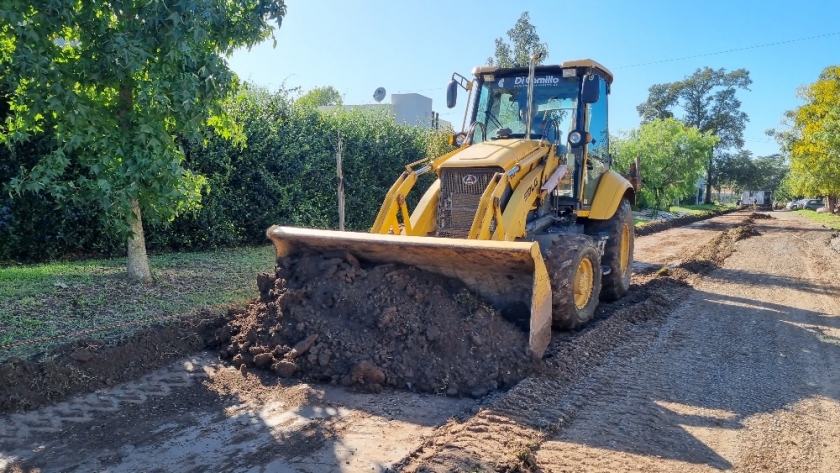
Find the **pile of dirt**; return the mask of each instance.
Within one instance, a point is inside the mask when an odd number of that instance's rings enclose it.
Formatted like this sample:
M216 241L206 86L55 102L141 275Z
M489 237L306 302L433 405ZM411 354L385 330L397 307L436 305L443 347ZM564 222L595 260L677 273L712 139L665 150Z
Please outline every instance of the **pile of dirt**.
M762 219L776 219L772 215L764 213L763 213L754 212L749 215L749 219L755 220Z
M207 312L193 318L164 325L160 324L140 330L132 335L108 340L85 339L62 345L47 353L25 360L18 357L10 357L0 364L0 413L29 410L42 405L53 403L73 394L90 392L103 387L115 385L141 376L214 343L216 331L228 321L228 317Z
M695 277L704 275L721 266L725 260L735 252L735 243L748 238L761 235L752 224L752 219L746 219L743 224L729 229L721 233L712 240L698 249L690 258L682 262L675 268L665 268L656 272L657 276L667 276L686 281L692 281Z
M682 226L699 221L708 219L734 211L734 210L719 211L715 210L707 211L701 214L687 215L667 220L656 220L645 223L635 228L635 236L645 236L672 228Z
M346 253L336 257L304 256L279 262L275 275L259 275L260 299L251 304L218 333L221 357L229 359L241 369L258 368L272 371L282 377L291 377L365 387L375 392L386 386L425 392L481 397L491 390L511 386L542 365L527 350L527 333L507 320L456 281L414 268L391 264L362 266L352 255Z

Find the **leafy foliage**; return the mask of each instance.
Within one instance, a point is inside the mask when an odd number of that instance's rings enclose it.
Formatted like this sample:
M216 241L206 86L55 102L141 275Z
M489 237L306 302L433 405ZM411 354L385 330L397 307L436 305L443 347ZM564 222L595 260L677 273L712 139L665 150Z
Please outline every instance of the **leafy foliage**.
M799 90L798 94L804 103L797 109L786 113L786 118L790 127L784 131L773 132L783 149L790 156L790 176L785 182L793 194L807 196L829 196L832 204L835 196L840 195L840 65L825 68L816 82Z
M147 232L149 249L200 249L265 242L265 230L272 224L327 228L338 228L335 156L339 131L342 137L348 229L366 231L372 224L387 191L409 162L450 152L447 133L395 124L392 117L361 111L337 110L326 114L294 102L289 91L272 92L246 85L242 91L224 102L223 112L242 126L244 142L238 144L219 136L211 136L207 141L182 139L179 143L185 151L184 165L206 178L208 185L202 190L202 207L180 214L171 222L163 221L151 222ZM0 209L5 206L13 213L6 222L9 234L26 236L35 229L40 240L33 242L21 237L17 243L0 238L0 260L23 260L48 259L82 253L114 253L124 249L105 223L99 221L97 202L84 202L44 213L43 209L54 209L55 201L47 196L33 201L26 195L5 201L0 196ZM414 205L424 189L417 187L409 204ZM12 163L22 163L23 153L17 153ZM27 213L37 204L38 213ZM0 237L5 234L0 223Z
M783 179L787 174L789 167L785 159L778 154L754 158L749 150L740 150L736 153L723 152L716 156L715 170L718 174L715 182L720 186L726 186L739 190L766 190L773 191L779 188Z
M343 99L341 94L333 86L325 86L312 89L300 97L297 101L298 104L311 107L328 106L338 106L343 105Z
M60 204L97 202L113 227L125 236L136 234L136 215L131 208L138 203L147 219L163 222L197 205L206 180L184 166L184 155L177 143L179 135L198 141L210 125L227 137L235 135L236 129L221 111L221 101L237 88L238 80L223 58L241 46L250 47L271 36L273 22L280 23L285 12L284 0L240 0L220 2L212 0L129 0L117 2L85 2L61 0L34 3L21 0L0 0L0 79L8 92L10 114L2 127L0 142L24 142L42 134L51 140L50 150L10 179L10 188L17 193L31 192L49 196Z
M650 86L648 99L636 108L644 123L657 119L678 118L688 126L696 128L702 132L710 132L720 138L718 148L740 148L744 145L743 132L749 119L746 113L740 110L741 103L736 94L739 89L748 90L752 82L746 69L740 69L727 73L724 68L716 70L707 67L697 70L690 76L680 81ZM716 184L715 177L713 156L711 152L706 158L707 180L709 184L705 200L710 201L711 187ZM685 112L679 116L674 112L678 107Z
M536 64L542 64L549 55L547 43L540 43L540 39L535 26L531 24L529 13L524 11L513 27L506 33L512 45L507 43L502 37L495 39L495 55L487 59L488 64L504 68L513 67L528 66L533 55L540 53L541 57Z
M708 132L704 133L673 118L653 120L644 124L637 130L633 130L626 136L613 141L616 168L629 168L631 162L638 156L641 161L641 173L644 183L641 194L643 200L653 205L654 209L662 209L662 204L692 194L696 183L703 174L705 159L719 138Z

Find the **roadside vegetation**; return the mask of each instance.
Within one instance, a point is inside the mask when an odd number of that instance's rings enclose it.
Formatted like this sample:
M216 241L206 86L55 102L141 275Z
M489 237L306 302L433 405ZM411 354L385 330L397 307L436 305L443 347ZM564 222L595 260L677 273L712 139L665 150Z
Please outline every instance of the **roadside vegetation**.
M687 214L694 217L706 215L711 216L728 210L732 210L737 207L733 204L723 204L715 203L713 204L685 205L667 207L664 211L676 214L676 213ZM634 226L639 228L652 223L661 221L638 216L638 212L634 212Z
M812 210L806 210L796 210L795 212L807 218L812 221L820 223L831 229L840 230L840 216L827 213L818 213Z
M701 204L699 205L692 205L672 206L668 208L668 212L678 212L687 213L693 215L697 215L709 212L710 211L721 211L730 210L736 208L736 204Z
M803 103L799 107L786 113L781 128L767 132L775 136L783 151L789 157L790 171L782 184L785 200L800 197L818 198L827 197L828 209L834 209L840 192L840 64L824 68L815 83L801 87L796 93Z
M197 252L167 253L148 257L155 276L154 284L137 285L125 275L125 258L102 259L29 265L17 265L0 268L0 346L47 337L59 337L49 341L0 350L0 359L31 354L80 337L60 337L65 335L124 324L116 329L83 334L92 338L129 333L162 317L178 315L172 319L194 316L206 310L221 314L231 307L240 306L257 295L256 274L260 272L272 272L274 264L274 248L268 245Z

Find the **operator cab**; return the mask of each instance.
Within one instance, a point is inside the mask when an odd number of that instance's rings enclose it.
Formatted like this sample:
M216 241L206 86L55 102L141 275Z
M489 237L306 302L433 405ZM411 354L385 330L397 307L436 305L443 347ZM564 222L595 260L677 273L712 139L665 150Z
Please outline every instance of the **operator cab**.
M454 108L458 86L468 90L477 89L472 104L468 131L454 135L453 144L489 142L512 139L537 140L555 147L554 152L568 168L565 181L557 189L555 194L576 202L586 208L591 204L598 181L609 168L608 96L613 77L606 68L591 60L565 61L562 65L534 66L533 85L529 102L529 67L505 68L482 66L473 69L473 82L461 77L460 83L453 77L447 93L447 107ZM528 128L529 111L531 120L530 132Z

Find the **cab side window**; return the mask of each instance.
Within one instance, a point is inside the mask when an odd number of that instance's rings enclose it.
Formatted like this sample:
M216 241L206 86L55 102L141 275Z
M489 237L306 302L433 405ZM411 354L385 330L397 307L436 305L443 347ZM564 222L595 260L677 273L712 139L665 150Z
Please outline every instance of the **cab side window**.
M609 150L608 113L608 97L606 80L602 79L600 83L600 96L599 101L593 104L587 104L588 112L588 129L593 141L587 145L588 157L587 164L585 168L584 197L583 205L591 205L600 178L607 169L607 162Z

